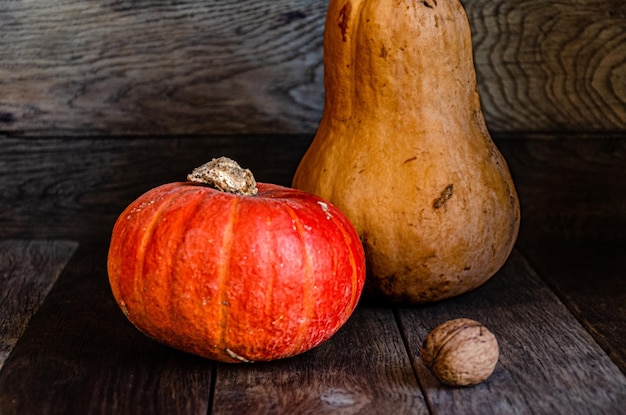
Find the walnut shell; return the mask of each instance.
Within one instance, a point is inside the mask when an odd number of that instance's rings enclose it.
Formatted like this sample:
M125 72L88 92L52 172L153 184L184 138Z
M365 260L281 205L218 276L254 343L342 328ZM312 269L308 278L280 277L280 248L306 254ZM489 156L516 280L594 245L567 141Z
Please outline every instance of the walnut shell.
M427 337L421 349L421 357L423 362L440 381L451 386L473 386L485 380L493 373L499 357L499 350L496 338L487 328L480 323L471 319L461 318L448 321L435 328Z

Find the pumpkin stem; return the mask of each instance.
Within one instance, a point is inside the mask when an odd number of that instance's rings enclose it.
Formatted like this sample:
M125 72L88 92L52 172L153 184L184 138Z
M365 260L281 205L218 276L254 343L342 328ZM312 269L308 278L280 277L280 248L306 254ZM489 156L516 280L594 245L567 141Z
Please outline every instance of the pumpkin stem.
M253 196L257 194L256 182L250 169L243 169L238 163L231 159L226 157L221 157L212 160L199 167L195 168L187 177L188 181L207 185L211 186L221 191L242 195Z

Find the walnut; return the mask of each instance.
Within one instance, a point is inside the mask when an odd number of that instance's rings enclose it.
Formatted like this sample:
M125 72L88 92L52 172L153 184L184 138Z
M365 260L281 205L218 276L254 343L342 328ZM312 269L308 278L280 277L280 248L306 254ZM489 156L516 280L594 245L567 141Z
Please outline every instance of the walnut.
M451 386L473 386L487 379L493 372L497 363L499 354L498 344L494 335L480 323L471 319L461 318L448 321L435 328L427 337L421 349L421 357L423 362L440 381Z

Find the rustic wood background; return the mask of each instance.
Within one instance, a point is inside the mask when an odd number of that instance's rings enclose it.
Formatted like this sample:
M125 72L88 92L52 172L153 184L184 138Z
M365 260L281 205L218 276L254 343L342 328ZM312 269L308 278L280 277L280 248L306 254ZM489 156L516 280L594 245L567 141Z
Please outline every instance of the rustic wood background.
M117 0L14 0L0 2L0 136L26 137L67 136L128 136L238 134L313 134L323 108L322 36L327 0L288 0L223 2L194 0L148 0L140 2ZM463 0L473 31L475 61L484 110L490 129L495 132L598 131L626 130L626 3L622 0Z

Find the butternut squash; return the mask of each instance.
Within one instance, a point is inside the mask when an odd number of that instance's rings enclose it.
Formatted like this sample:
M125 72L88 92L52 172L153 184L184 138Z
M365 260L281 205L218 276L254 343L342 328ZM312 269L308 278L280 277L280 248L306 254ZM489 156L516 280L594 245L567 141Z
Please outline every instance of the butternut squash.
M473 60L470 27L465 11L458 0L330 0L324 29L325 105L316 136L302 159L293 178L293 186L329 200L343 211L355 226L365 249L368 271L367 289L383 298L397 302L420 303L435 301L461 294L480 286L500 269L510 254L518 234L520 211L518 197L505 160L491 139L481 109Z

